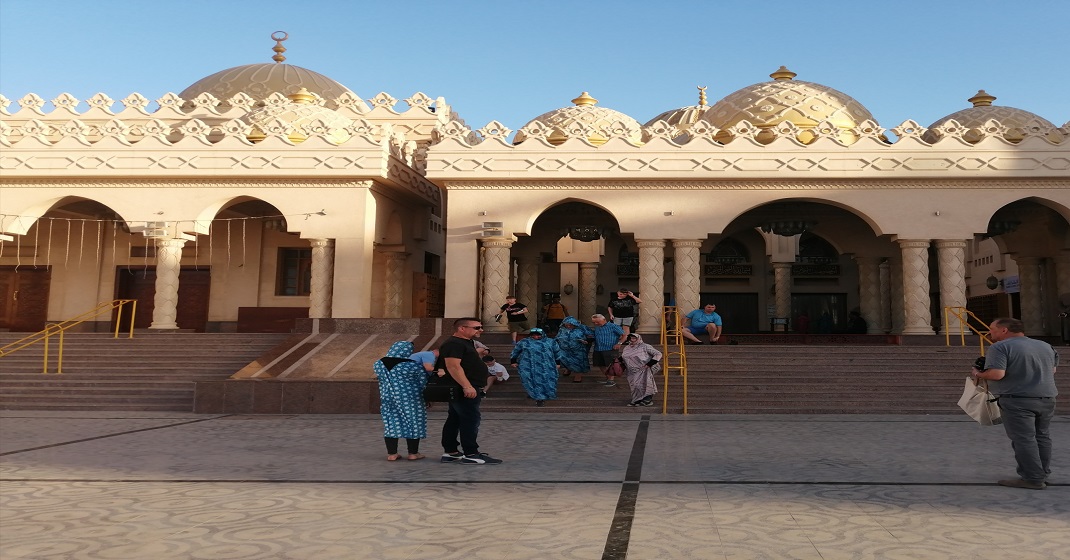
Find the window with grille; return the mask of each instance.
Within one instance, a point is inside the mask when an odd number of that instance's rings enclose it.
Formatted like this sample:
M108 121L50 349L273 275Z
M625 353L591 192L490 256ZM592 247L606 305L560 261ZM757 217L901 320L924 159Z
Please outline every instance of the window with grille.
M308 248L279 248L278 273L276 285L276 295L283 295L298 296L310 294L312 255L312 250Z

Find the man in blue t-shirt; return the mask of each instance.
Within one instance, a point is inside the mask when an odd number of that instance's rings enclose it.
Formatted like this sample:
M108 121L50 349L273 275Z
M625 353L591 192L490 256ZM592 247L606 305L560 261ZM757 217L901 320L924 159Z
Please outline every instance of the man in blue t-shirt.
M702 343L696 336L707 332L709 336L709 344L716 344L722 332L722 320L719 314L715 312L716 307L713 303L709 303L700 309L693 310L684 317L684 322L682 334L685 338L696 343Z

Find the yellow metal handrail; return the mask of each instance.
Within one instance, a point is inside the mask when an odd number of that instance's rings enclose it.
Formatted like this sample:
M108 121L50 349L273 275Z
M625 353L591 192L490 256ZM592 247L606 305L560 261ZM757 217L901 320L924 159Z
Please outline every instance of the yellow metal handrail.
M682 334L681 318L676 306L664 306L663 310L661 334L661 343L663 355L663 370L664 374L662 414L667 414L670 371L678 371L682 379L683 414L688 414L688 387L687 366L685 346L685 341Z
M39 342L43 343L44 352L42 373L48 374L49 348L50 338L59 335L56 374L62 374L62 368L64 345L64 335L66 331L75 326L117 309L114 334L113 338L119 338L119 328L121 320L123 307L127 304L131 305L129 334L127 338L133 338L134 322L137 300L129 299L119 299L109 302L103 302L93 309L65 321L47 324L45 329L29 335L6 345L0 348L0 358Z
M966 327L979 337L980 350L981 356L985 356L985 343L991 346L992 342L987 336L991 327L965 307L951 306L944 307L944 316L943 314L946 346L950 346L951 329L949 317L953 315L958 321L958 327L961 346L966 346L965 339ZM981 331L970 324L969 318L973 319L978 323L983 326L985 330Z

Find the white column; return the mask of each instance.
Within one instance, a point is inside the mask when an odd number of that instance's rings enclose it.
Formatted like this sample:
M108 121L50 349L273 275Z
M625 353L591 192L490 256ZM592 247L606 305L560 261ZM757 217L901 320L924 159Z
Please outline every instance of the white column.
M880 298L880 305L879 320L880 332L887 333L892 331L892 323L891 302L892 300L890 262L885 260L879 264Z
M787 262L773 262L772 265L774 273L774 300L777 318L791 318L792 274L791 268L793 263ZM776 325L774 329L781 330L787 330L787 326Z
M949 329L952 334L963 332L970 332L964 321L960 321L957 317L947 314L943 308L950 307L966 307L966 279L965 252L967 244L966 240L936 240L935 245L937 252L940 296L941 300L941 329L940 334L945 334ZM950 322L947 326L943 325L944 317Z
M931 243L927 240L898 240L901 249L902 257L904 326L902 333L908 335L930 335L934 334L931 324L928 260L928 248Z
M310 239L312 251L310 297L309 318L328 318L332 317L334 271L334 241L330 239Z
M383 313L385 318L401 318L405 299L404 290L406 284L404 275L408 269L407 260L409 253L396 250L382 251L384 259L384 308Z
M155 243L156 251L156 275L154 301L154 305L150 329L178 329L177 313L180 265L182 248L186 240L178 239L157 239Z
M518 301L527 305L529 310L528 317L532 326L536 326L538 314L541 309L541 301L539 297L538 282L538 259L531 257L522 257L517 259L517 295Z
M701 255L700 250L703 240L671 240L674 251L674 296L676 307L681 316L699 307L700 303L701 277Z
M599 308L597 300L597 274L600 263L594 262L584 262L579 264L579 288L578 286L579 309L577 318L583 323L589 324L591 315L598 313L605 315L607 309Z
M636 239L639 250L639 295L642 301L640 306L638 332L648 335L656 333L660 336L660 332L664 299L664 248L666 244L664 240L644 240Z
M867 333L878 334L882 332L882 327L880 323L881 313L881 293L879 259L875 257L855 256L854 259L858 268L860 313L867 322Z
M500 312L500 308L509 294L510 282L510 250L513 242L508 239L484 239L482 243L484 250L483 275L483 293L481 317L487 331L492 332L507 332L508 328L504 319L500 323L494 321L493 316Z
M1024 324L1026 335L1044 335L1043 308L1041 294L1040 258L1035 257L1014 256L1017 265L1020 287L1020 293L1021 319Z

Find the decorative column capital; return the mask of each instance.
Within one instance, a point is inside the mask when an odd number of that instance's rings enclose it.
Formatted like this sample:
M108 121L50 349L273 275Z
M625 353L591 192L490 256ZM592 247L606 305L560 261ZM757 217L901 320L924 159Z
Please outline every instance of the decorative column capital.
M1030 266L1039 264L1040 260L1040 257L1028 256L1018 256L1016 255L1012 257L1016 263L1020 266Z
M671 240L673 248L701 248L704 240L678 239Z
M923 248L927 249L931 243L929 240L922 240L902 239L898 239L897 242L901 248Z
M489 238L481 240L482 246L486 248L499 248L508 249L512 247L513 243L512 239L496 238Z
M882 257L856 255L852 257L858 266L879 265Z
M155 246L158 248L163 248L167 247L174 248L181 248L185 246L186 240L182 239L168 238L160 238L155 240Z
M780 262L771 263L774 270L779 269L790 269L794 263Z
M666 244L665 240L661 239L653 240L655 239L637 239L636 242L638 248L664 248Z
M335 243L334 239L310 238L312 239L308 239L311 247L316 248L324 248L333 247Z
M967 240L962 240L941 239L939 240L934 240L934 245L937 249L952 248L958 248L965 249L967 246Z
M589 270L593 269L597 270L601 263L595 262L582 262L578 264L580 269L585 269Z

